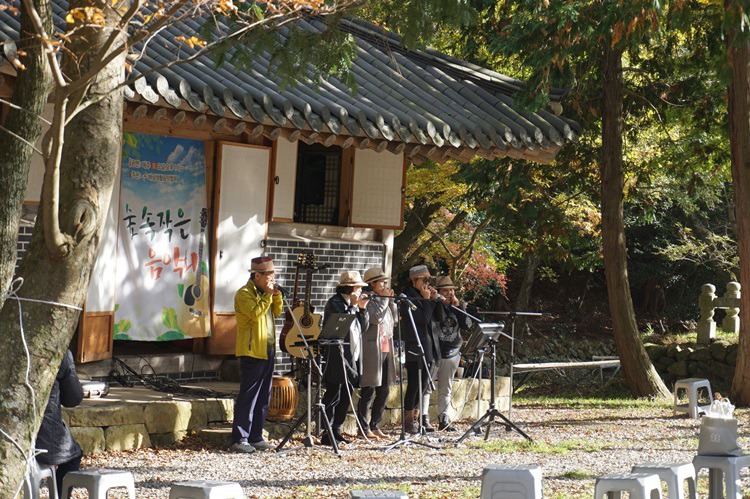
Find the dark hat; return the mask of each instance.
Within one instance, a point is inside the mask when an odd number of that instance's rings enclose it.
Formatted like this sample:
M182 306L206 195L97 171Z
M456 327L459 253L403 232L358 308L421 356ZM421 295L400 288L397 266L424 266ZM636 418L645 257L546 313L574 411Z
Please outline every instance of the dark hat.
M418 265L409 269L409 279L412 280L422 277L427 277L427 278L431 277L430 273L426 265Z

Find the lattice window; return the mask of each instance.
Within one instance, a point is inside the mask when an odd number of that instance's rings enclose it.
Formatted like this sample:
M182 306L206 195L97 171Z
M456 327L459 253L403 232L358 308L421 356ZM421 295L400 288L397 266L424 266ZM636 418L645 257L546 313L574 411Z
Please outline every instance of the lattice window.
M330 225L338 225L342 153L339 147L325 147L318 145L311 146L300 144L298 152L294 222Z

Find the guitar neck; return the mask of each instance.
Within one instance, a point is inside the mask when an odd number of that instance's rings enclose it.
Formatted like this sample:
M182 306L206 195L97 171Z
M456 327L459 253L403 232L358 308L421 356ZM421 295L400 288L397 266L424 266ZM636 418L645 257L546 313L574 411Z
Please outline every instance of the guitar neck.
M312 269L308 268L306 271L306 282L305 299L304 308L305 306L304 312L306 316L310 314L310 302L312 279Z
M196 276L196 281L199 282L203 274L203 267L201 264L202 260L203 244L203 236L205 232L205 227L202 227L200 233L199 249L198 256L198 270Z

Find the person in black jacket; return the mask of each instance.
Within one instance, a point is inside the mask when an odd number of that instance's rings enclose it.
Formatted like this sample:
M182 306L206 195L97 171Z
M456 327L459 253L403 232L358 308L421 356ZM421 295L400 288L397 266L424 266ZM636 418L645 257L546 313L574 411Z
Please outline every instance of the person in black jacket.
M57 466L56 475L58 497L60 497L63 479L68 472L80 469L80 462L83 454L81 448L74 439L69 429L62 418L62 407L73 407L79 405L83 398L83 389L76 373L74 360L70 350L66 350L50 394L41 425L37 434L35 449L48 451L37 456L37 461L44 464Z
M410 433L418 433L420 425L419 409L419 399L420 391L419 380L421 375L422 391L426 391L432 365L440 359L439 343L432 323L442 321L442 308L436 300L438 296L437 290L431 286L431 275L425 265L418 265L409 270L410 285L402 292L408 298L415 298L411 301L416 309L411 311L414 322L413 326L408 312L402 301L401 315L406 353L407 387L404 395L405 429ZM419 351L420 342L424 353L424 362Z
M450 277L446 276L441 276L436 279L435 286L444 302L439 305L443 308L444 320L437 325L440 345L440 359L438 365L438 430L456 431L450 426L451 414L452 383L459 365L461 348L463 341L461 334L461 330L468 331L471 327L471 321L466 314L456 311L453 306L462 310L466 307L461 305L455 294L455 287Z
M335 295L328 300L324 309L323 328L332 314L357 314L357 320L353 321L350 331L344 339L343 354L337 345L328 345L323 351L324 366L323 378L326 388L323 400L326 415L331 422L333 436L338 442L349 443L342 435L341 430L349 408L349 391L355 388L361 369L361 358L362 332L369 328L369 314L366 308L368 300L361 290L366 285L358 271L346 271L341 274ZM332 445L331 438L325 431L321 437L321 445ZM350 384L348 389L346 381Z

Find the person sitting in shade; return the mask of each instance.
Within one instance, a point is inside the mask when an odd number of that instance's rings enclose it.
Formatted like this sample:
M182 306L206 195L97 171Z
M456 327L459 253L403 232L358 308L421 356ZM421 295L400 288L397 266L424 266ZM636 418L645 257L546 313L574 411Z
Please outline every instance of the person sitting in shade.
M250 278L244 286L238 290L235 296L235 309L237 325L236 354L240 361L240 373L241 377L239 393L235 402L231 449L236 452L251 453L257 450L271 450L275 447L263 440L262 431L267 415L270 402L273 374L275 363L275 350L276 340L274 319L282 313L283 303L281 294L275 283L275 269L273 261L270 257L259 257L251 260Z
M83 398L83 389L76 372L74 360L70 350L66 350L56 376L36 439L35 447L38 451L45 450L46 452L40 453L36 458L39 463L57 466L56 477L57 497L61 496L63 479L68 472L79 470L83 451L72 435L62 416L62 407L74 407L80 404Z

